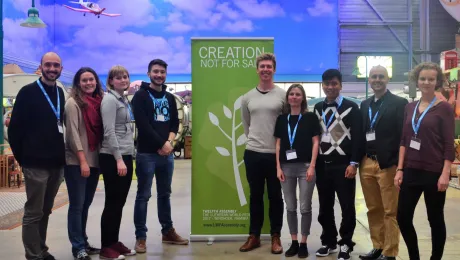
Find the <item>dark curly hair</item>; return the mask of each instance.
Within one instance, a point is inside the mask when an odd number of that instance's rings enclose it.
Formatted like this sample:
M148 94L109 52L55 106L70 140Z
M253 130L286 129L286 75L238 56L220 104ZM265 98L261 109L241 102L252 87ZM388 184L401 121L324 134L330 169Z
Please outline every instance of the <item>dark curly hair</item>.
M86 108L87 104L83 99L82 97L84 94L81 88L80 84L80 80L83 73L89 72L93 74L95 78L96 82L96 88L93 94L94 95L98 95L103 96L103 92L99 77L98 76L96 72L91 68L87 67L81 67L76 73L73 80L73 85L71 89L70 96L76 101L77 105L81 108Z
M290 106L288 102L289 95L292 89L297 88L301 91L302 95L302 101L301 106L300 113L303 114L308 111L308 108L307 103L305 90L301 84L295 83L290 86L286 92L286 96L284 110L283 112L287 114L291 112L291 110Z
M409 81L414 84L418 87L418 79L421 71L424 70L433 70L437 71L436 84L435 90L442 88L444 84L446 79L443 73L441 68L438 64L431 62L425 62L416 66L411 72L409 77Z

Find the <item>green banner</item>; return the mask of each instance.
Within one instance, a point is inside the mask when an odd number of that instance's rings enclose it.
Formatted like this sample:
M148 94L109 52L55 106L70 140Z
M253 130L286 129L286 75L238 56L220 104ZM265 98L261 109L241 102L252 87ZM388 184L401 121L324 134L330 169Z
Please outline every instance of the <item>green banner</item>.
M249 231L249 191L243 159L246 139L241 121L241 113L240 109L242 96L252 88L256 87L259 79L256 70L256 57L262 53L267 52L274 53L274 42L272 38L192 38L192 45L193 127L192 144L193 142L192 170L191 239L195 241L234 238L245 239ZM265 207L266 215L262 234L269 234L268 202Z

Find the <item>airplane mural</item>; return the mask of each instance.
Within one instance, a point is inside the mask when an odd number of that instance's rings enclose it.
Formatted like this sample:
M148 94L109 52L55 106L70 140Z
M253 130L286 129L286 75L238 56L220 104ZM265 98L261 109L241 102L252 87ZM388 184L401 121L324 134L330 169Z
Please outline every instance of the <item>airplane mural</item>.
M99 19L101 14L102 15L110 17L116 17L122 15L120 14L115 14L105 13L106 8L101 8L98 4L91 2L86 2L83 0L79 0L79 2L70 1L70 3L78 4L84 9L79 8L75 8L67 5L62 5L65 7L73 11L79 12L83 12L83 15L86 16L86 13L91 13L95 15L96 15Z

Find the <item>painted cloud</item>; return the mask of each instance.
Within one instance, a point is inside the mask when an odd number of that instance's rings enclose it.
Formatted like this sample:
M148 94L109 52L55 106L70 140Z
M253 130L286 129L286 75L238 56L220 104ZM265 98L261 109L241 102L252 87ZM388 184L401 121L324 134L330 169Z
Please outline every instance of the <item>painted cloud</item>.
M326 15L330 15L333 13L334 9L334 4L328 3L327 0L315 0L314 7L311 7L307 8L308 13L309 15L314 17Z

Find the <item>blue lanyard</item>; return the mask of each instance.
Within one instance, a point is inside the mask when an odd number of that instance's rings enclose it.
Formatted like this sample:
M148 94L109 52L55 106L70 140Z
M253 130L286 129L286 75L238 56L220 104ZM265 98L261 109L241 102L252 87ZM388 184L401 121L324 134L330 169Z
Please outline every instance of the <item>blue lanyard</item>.
M369 108L369 120L371 121L370 126L370 130L373 130L376 120L378 116L379 112L380 109L383 104L383 100L382 103L380 105L378 110L374 116L374 118L372 118L372 109L370 105Z
M322 118L324 122L326 125L326 132L327 132L330 125L336 113L340 107L343 101L343 96L341 96L339 100L339 101L336 111L334 111L334 112L331 116L328 122L326 124L326 114L324 110L323 111Z
M290 144L291 149L292 149L293 143L295 138L298 125L300 120L301 120L302 116L303 115L299 114L299 117L297 122L294 128L294 130L292 134L291 133L291 129L289 121L290 117L290 115L289 113L287 120L288 118L288 136Z
M130 115L131 120L134 120L134 116L130 106L129 101L126 105Z
M155 107L156 107L157 101L150 92L148 92L153 102L154 106ZM166 94L157 102L160 102L161 104L161 101L166 101Z
M58 87L56 85L57 97L57 110L50 99L49 95L48 95L39 79L38 81L37 79L37 84L38 84L41 90L45 96L52 109L56 116L59 122L60 122L60 95Z
M424 111L420 117L416 125L415 122L415 116L417 112L420 101L417 104L413 113L412 122L412 127L414 131L415 135L416 136L417 136L421 123L422 120L430 108L432 107L436 100L436 97L434 97L434 98L429 105Z
M127 107L131 120L134 120L134 116L131 109L129 102L129 100L126 104L124 101L124 97L122 96L121 95L121 99L116 98L121 102L121 103ZM110 92L110 93L116 97L117 97L114 93Z

